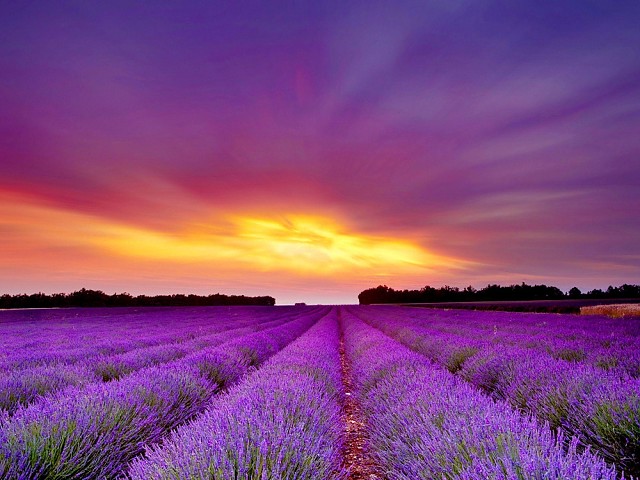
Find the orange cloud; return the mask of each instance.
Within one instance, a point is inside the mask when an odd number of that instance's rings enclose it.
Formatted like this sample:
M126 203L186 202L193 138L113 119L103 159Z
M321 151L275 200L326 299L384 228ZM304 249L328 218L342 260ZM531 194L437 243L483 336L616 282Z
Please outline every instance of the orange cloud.
M180 231L170 234L120 225L110 225L103 230L103 235L92 240L94 244L118 255L162 261L193 263L209 263L252 271L283 271L311 277L319 276L346 275L364 271L404 273L443 267L459 267L462 262L430 253L416 244L406 240L392 238L371 236L349 231L341 225L328 218L295 214L275 219L238 214L216 221L224 224L223 233L216 232L221 228L214 228L212 233L207 228L188 226Z
M359 233L332 219L314 215L291 214L277 217L257 216L239 213L178 226L171 233L112 221L104 218L27 202L21 198L4 195L0 209L0 226L6 231L13 232L13 241L7 238L2 246L2 252L13 250L25 263L29 263L29 250L64 248L68 250L89 251L95 256L127 263L133 270L136 262L151 263L189 270L202 274L206 271L231 278L262 272L274 272L296 277L348 279L365 275L418 275L441 269L464 268L466 262L435 254L409 240ZM47 269L47 258L39 258L43 268ZM20 258L15 258L13 264L19 264Z

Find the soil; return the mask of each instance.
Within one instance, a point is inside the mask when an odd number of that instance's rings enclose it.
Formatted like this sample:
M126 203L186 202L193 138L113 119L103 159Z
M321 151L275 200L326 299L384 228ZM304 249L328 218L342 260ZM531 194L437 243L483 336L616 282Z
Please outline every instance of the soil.
M351 368L345 353L344 338L340 338L340 353L343 383L345 395L343 405L343 410L346 434L345 436L344 467L349 471L346 480L385 480L381 469L367 448L366 431L367 427L361 407L354 394L353 383Z

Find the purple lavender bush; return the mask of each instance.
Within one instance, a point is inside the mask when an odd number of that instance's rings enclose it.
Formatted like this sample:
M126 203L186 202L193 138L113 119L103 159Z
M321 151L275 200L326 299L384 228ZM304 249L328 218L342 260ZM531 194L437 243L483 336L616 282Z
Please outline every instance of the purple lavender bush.
M90 309L52 310L39 312L38 321L20 321L25 315L24 311L0 311L0 372L15 372L33 367L84 362L91 358L117 355L138 349L173 343L187 342L213 334L220 334L231 329L255 328L265 324L289 321L301 314L316 314L321 309L308 309L303 312L292 307L281 307L277 311L245 307L238 309L215 307L149 310L135 314L123 312L119 309L112 310Z
M10 419L5 420L0 429L0 470L5 478L35 479L50 478L115 478L123 473L128 462L143 451L145 444L157 443L171 430L203 411L222 386L229 386L241 379L254 359L261 363L306 330L318 319L309 315L272 329L245 336L216 349L198 352L160 367L148 367L119 381L91 384L84 388L68 389L17 411ZM258 352L252 351L258 342Z
M12 414L20 407L26 405L47 394L72 386L81 386L98 380L90 370L83 366L73 365L47 365L23 371L16 372L0 378L0 409Z
M214 480L243 479L321 480L341 478L342 421L339 401L342 391L338 345L339 338L335 312L321 320L297 340L276 355L259 371L215 401L204 415L178 429L164 445L148 448L145 458L138 458L130 467L128 477L135 480L205 478Z
M87 347L73 349L74 355L69 357L69 351L49 351L56 360L32 367L8 371L0 380L0 411L5 410L11 415L21 406L26 406L41 397L71 387L83 386L92 383L118 379L146 367L170 362L205 348L220 345L248 334L277 326L294 320L298 315L289 316L285 315L274 316L262 314L264 318L247 318L240 316L231 321L215 321L214 333L209 333L213 327L206 325L199 325L197 334L192 331L187 334L181 333L181 326L173 327L174 332L170 338L180 338L177 341L132 349L122 353L96 355ZM38 350L30 355L42 360L42 351ZM308 315L317 317L322 311L309 311ZM81 352L86 352L86 356L81 358ZM29 353L23 357L29 359ZM165 333L161 338L167 338Z
M504 402L493 400L458 378L349 314L344 314L345 350L352 363L356 392L366 414L371 445L389 480L444 479L585 479L618 479L615 469L587 450L580 451L576 438L565 442L561 435L557 439L547 426L539 426L532 416L523 416Z
M438 364L444 366L497 399L504 400L517 409L532 414L555 430L559 429L566 434L576 436L581 447L589 446L597 450L604 458L629 474L639 475L640 469L640 381L619 370L604 370L588 363L567 361L554 358L546 352L515 345L496 345L473 337L469 338L439 333L433 334L422 326L415 326L401 315L402 309L387 309L377 316L365 315L367 322ZM450 359L460 352L474 351L452 370ZM476 312L464 312L471 319Z

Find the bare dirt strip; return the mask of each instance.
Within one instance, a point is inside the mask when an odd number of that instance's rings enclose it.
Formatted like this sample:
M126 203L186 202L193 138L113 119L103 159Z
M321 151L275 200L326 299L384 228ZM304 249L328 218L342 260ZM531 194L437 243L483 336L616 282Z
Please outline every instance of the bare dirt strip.
M366 432L366 425L361 407L354 394L351 366L345 354L344 341L343 335L341 335L340 344L340 353L342 373L342 378L345 394L343 405L343 411L346 433L345 437L344 466L349 472L347 480L384 480L384 476L381 469L367 449Z

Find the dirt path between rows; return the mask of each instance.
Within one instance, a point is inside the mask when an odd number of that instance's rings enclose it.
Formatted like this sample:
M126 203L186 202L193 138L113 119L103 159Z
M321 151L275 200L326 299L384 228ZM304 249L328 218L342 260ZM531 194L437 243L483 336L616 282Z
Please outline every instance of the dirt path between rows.
M346 435L345 435L344 466L350 472L345 480L381 480L385 478L373 457L366 449L366 426L360 405L354 394L351 366L345 354L344 337L341 333L340 344L340 357L345 397L343 405Z

